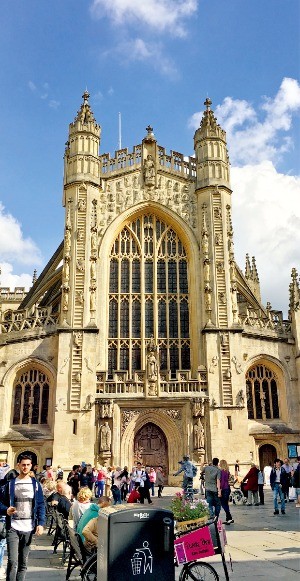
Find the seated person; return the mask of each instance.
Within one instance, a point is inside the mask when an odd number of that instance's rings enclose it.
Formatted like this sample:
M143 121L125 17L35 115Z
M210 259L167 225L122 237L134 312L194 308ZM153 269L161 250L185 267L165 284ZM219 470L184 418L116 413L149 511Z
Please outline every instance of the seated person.
M135 487L134 488L130 493L127 500L127 503L136 503L140 500L141 496L139 490L139 483L135 483Z
M75 499L72 505L70 517L69 517L73 522L73 526L74 530L77 530L77 526L81 517L89 508L91 504L92 492L89 487L81 487L77 495L77 499Z
M82 530L82 534L84 538L84 546L87 550L87 551L91 552L96 549L97 549L98 541L98 516L91 519Z
M83 535L83 530L90 520L98 517L99 511L100 509L105 507L110 506L111 501L109 497L105 496L101 496L97 501L97 504L91 502L88 509L84 513L81 517L78 523L76 531L80 536L83 542L85 541L85 537Z
M70 486L62 481L58 481L56 486L57 492L57 499L53 500L51 504L56 507L57 511L61 513L66 520L68 520L70 510L72 505L71 500L72 490Z

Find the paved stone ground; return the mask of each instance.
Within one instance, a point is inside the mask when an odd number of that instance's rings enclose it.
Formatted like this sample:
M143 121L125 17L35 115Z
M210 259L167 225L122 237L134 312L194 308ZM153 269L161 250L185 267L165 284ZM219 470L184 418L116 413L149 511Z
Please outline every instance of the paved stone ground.
M232 557L233 570L230 574L230 579L237 581L256 578L260 581L279 579L289 581L299 580L300 564L300 547L299 518L300 510L295 507L295 503L288 503L286 507L286 515L274 516L271 491L267 489L265 493L265 505L260 507L232 506L232 513L235 523L226 527L228 544L226 548L226 558ZM61 566L61 553L53 555L50 536L35 537L32 547L26 581L46 580L60 581L65 579L66 567ZM163 499L154 499L154 505L168 508L172 495L179 489L165 488ZM216 569L222 581L225 577L220 556L216 556L207 559ZM176 568L176 580L179 579L180 568ZM72 581L80 578L74 573Z

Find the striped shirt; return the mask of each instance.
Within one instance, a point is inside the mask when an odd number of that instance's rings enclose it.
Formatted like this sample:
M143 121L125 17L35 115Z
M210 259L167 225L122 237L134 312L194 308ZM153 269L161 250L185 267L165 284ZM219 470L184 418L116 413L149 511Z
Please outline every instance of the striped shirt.
M15 482L15 486L14 507L16 508L16 512L12 515L11 522L11 527L21 532L29 532L33 530L33 520L32 522L34 492L31 478L29 479L22 479L16 478Z

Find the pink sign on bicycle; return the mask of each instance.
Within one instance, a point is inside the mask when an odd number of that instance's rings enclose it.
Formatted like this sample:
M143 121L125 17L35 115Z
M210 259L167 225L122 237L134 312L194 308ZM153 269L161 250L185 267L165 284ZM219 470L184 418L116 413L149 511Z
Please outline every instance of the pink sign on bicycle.
M209 527L205 526L181 537L175 540L174 544L177 560L179 564L191 561L208 557L214 555L215 553Z

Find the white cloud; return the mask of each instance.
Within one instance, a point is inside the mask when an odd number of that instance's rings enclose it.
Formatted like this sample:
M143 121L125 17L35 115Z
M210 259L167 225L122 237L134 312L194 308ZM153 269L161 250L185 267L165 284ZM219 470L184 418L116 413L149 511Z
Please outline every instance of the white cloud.
M36 90L36 85L31 81L29 81L28 84L29 89L33 92L37 91Z
M171 79L174 79L178 77L178 73L175 65L171 59L164 55L163 44L156 42L147 42L141 38L135 38L131 40L121 42L112 49L106 52L106 56L110 56L113 54L117 55L119 63L121 58L126 65L130 61L146 61L154 68L164 75Z
M1 272L0 279L0 283L1 287L11 288L9 289L12 290L16 287L24 287L27 292L32 285L33 274L27 274L23 273L19 275L13 273L13 266L6 262L1 262L0 265Z
M181 37L186 34L184 23L185 20L195 14L197 10L198 0L115 0L93 0L91 11L95 17L100 18L105 15L116 25L123 25L134 24L139 26L144 25L159 33L168 32L172 35Z
M5 261L9 260L11 262L16 261L25 265L35 265L41 263L41 254L35 243L29 238L24 238L20 224L12 215L6 212L4 206L0 203L0 260Z
M60 102L56 100L52 99L49 102L49 107L53 109L57 110L60 105Z
M235 259L244 272L246 252L251 256L255 255L260 280L263 304L270 300L273 308L281 310L287 315L289 296L288 291L290 280L291 270L294 266L299 269L300 225L300 178L279 173L271 161L265 161L255 165L247 165L243 167L233 167L231 171L231 183L233 190L232 202L233 214L233 226L235 234Z

